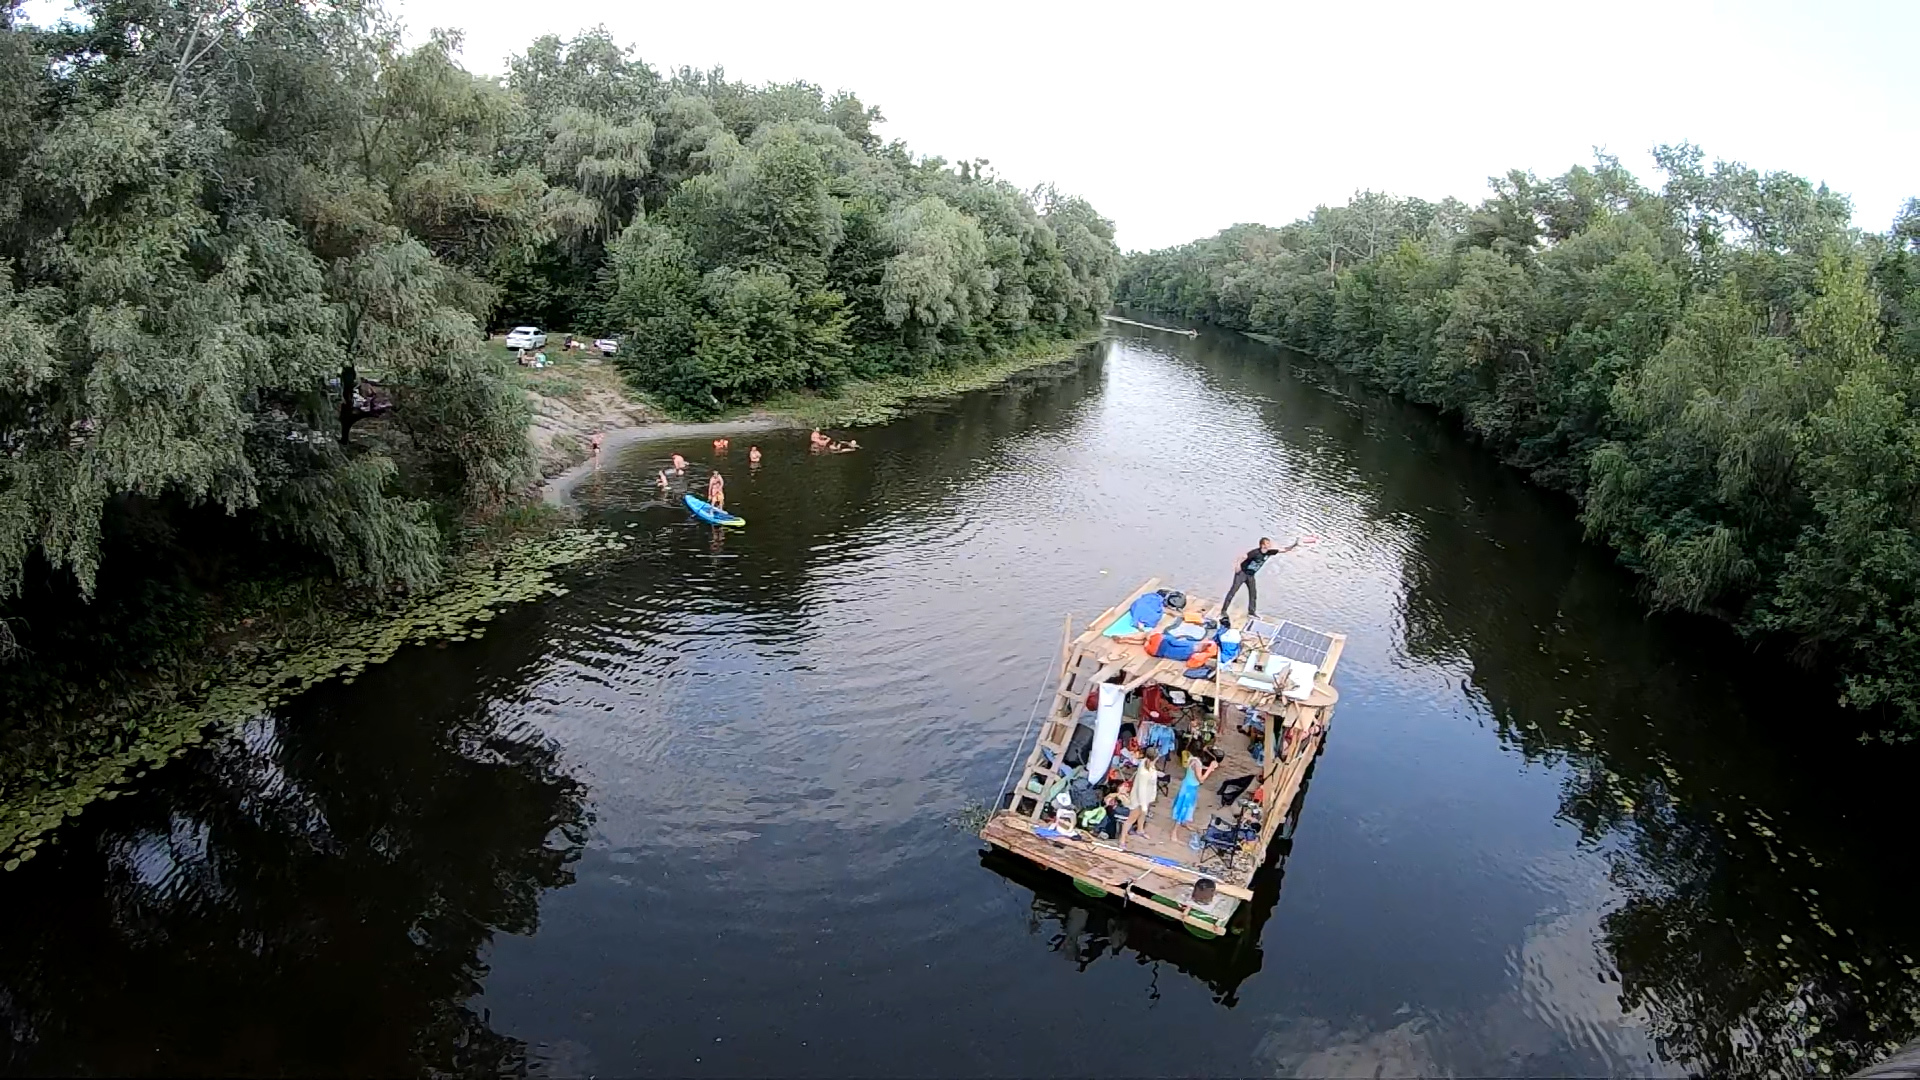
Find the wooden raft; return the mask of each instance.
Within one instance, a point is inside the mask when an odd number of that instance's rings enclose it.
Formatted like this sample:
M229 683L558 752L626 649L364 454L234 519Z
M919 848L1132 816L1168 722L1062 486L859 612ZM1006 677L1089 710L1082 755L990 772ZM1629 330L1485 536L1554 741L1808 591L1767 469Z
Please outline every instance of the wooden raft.
M1346 636L1328 635L1333 643L1305 701L1297 701L1270 690L1243 687L1226 665L1217 665L1214 679L1186 679L1186 663L1149 656L1141 645L1105 637L1102 633L1142 595L1160 586L1158 578L1148 580L1119 603L1098 614L1081 633L1063 644L1060 681L1046 720L1013 789L1010 806L995 811L982 831L982 839L1037 863L1201 929L1217 933L1238 904L1253 897L1247 886L1285 820L1323 743L1331 707L1339 696L1329 683ZM1265 811L1253 858L1241 858L1230 872L1183 865L1188 852L1151 840L1131 851L1084 835L1069 840L1035 833L1045 803L1031 792L1029 784L1044 791L1064 768L1062 761L1090 687L1122 674L1128 692L1150 681L1215 700L1216 718L1223 702L1249 707L1265 714L1263 760L1256 785ZM1216 883L1216 898L1206 906L1192 903L1192 884L1205 876ZM1287 759L1281 758L1279 728L1296 725L1300 733ZM1189 595L1187 610L1206 618L1218 610L1216 602ZM1148 852L1183 864L1171 867L1146 856Z

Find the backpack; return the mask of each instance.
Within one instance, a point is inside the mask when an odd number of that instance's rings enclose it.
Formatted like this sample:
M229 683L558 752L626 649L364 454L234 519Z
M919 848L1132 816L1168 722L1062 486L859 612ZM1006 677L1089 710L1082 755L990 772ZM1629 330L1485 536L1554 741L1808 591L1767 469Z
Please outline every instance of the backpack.
M1085 724L1078 724L1062 756L1064 763L1070 767L1084 766L1089 756L1095 734L1094 728Z
M1102 796L1086 778L1076 778L1069 785L1067 790L1073 806L1078 811L1100 804Z

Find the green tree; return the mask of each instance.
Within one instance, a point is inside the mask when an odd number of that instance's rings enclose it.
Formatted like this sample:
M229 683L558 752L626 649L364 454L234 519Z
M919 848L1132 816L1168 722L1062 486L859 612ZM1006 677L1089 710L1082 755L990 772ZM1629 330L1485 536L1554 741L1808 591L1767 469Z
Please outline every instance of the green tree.
M1846 199L1798 177L1708 160L1696 146L1655 148L1666 183L1652 192L1606 155L1550 179L1515 170L1495 179L1481 206L1401 200L1366 192L1279 229L1244 224L1186 246L1132 256L1118 286L1121 301L1272 335L1387 387L1450 412L1506 459L1580 500L1586 526L1644 576L1653 605L1719 616L1837 674L1848 702L1920 733L1920 656L1907 628L1915 624L1913 478L1906 462L1920 365L1919 210L1909 209L1884 237L1854 231Z

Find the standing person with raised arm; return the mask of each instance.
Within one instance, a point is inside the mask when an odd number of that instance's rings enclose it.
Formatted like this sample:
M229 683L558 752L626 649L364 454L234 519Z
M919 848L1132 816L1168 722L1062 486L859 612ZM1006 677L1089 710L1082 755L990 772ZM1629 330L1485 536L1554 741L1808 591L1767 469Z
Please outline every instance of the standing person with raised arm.
M1270 537L1262 537L1255 548L1248 551L1237 566L1232 582L1220 609L1223 616L1243 585L1247 591L1247 617L1251 619L1257 617L1257 590L1254 577L1272 555L1292 552L1303 544L1311 545L1319 539L1314 536L1304 536L1293 541L1283 548L1275 548Z

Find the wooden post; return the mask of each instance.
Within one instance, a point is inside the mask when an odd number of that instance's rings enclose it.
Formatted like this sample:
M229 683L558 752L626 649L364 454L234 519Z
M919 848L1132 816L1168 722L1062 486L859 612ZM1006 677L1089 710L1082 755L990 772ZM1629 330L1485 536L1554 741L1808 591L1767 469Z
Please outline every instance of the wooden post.
M1270 775L1277 764L1275 757L1275 734L1274 729L1277 723L1285 720L1285 700L1283 695L1280 699L1282 704L1279 712L1267 715L1263 724L1263 739L1264 749L1262 767L1262 786L1264 792L1266 775Z
M1320 666L1320 675L1323 681L1330 683L1333 672L1338 663L1348 636L1344 634L1330 634L1331 645L1326 656Z
M1223 717L1223 696L1222 691L1226 662L1225 657L1218 651L1218 642L1216 641L1214 684L1214 713L1216 733Z

